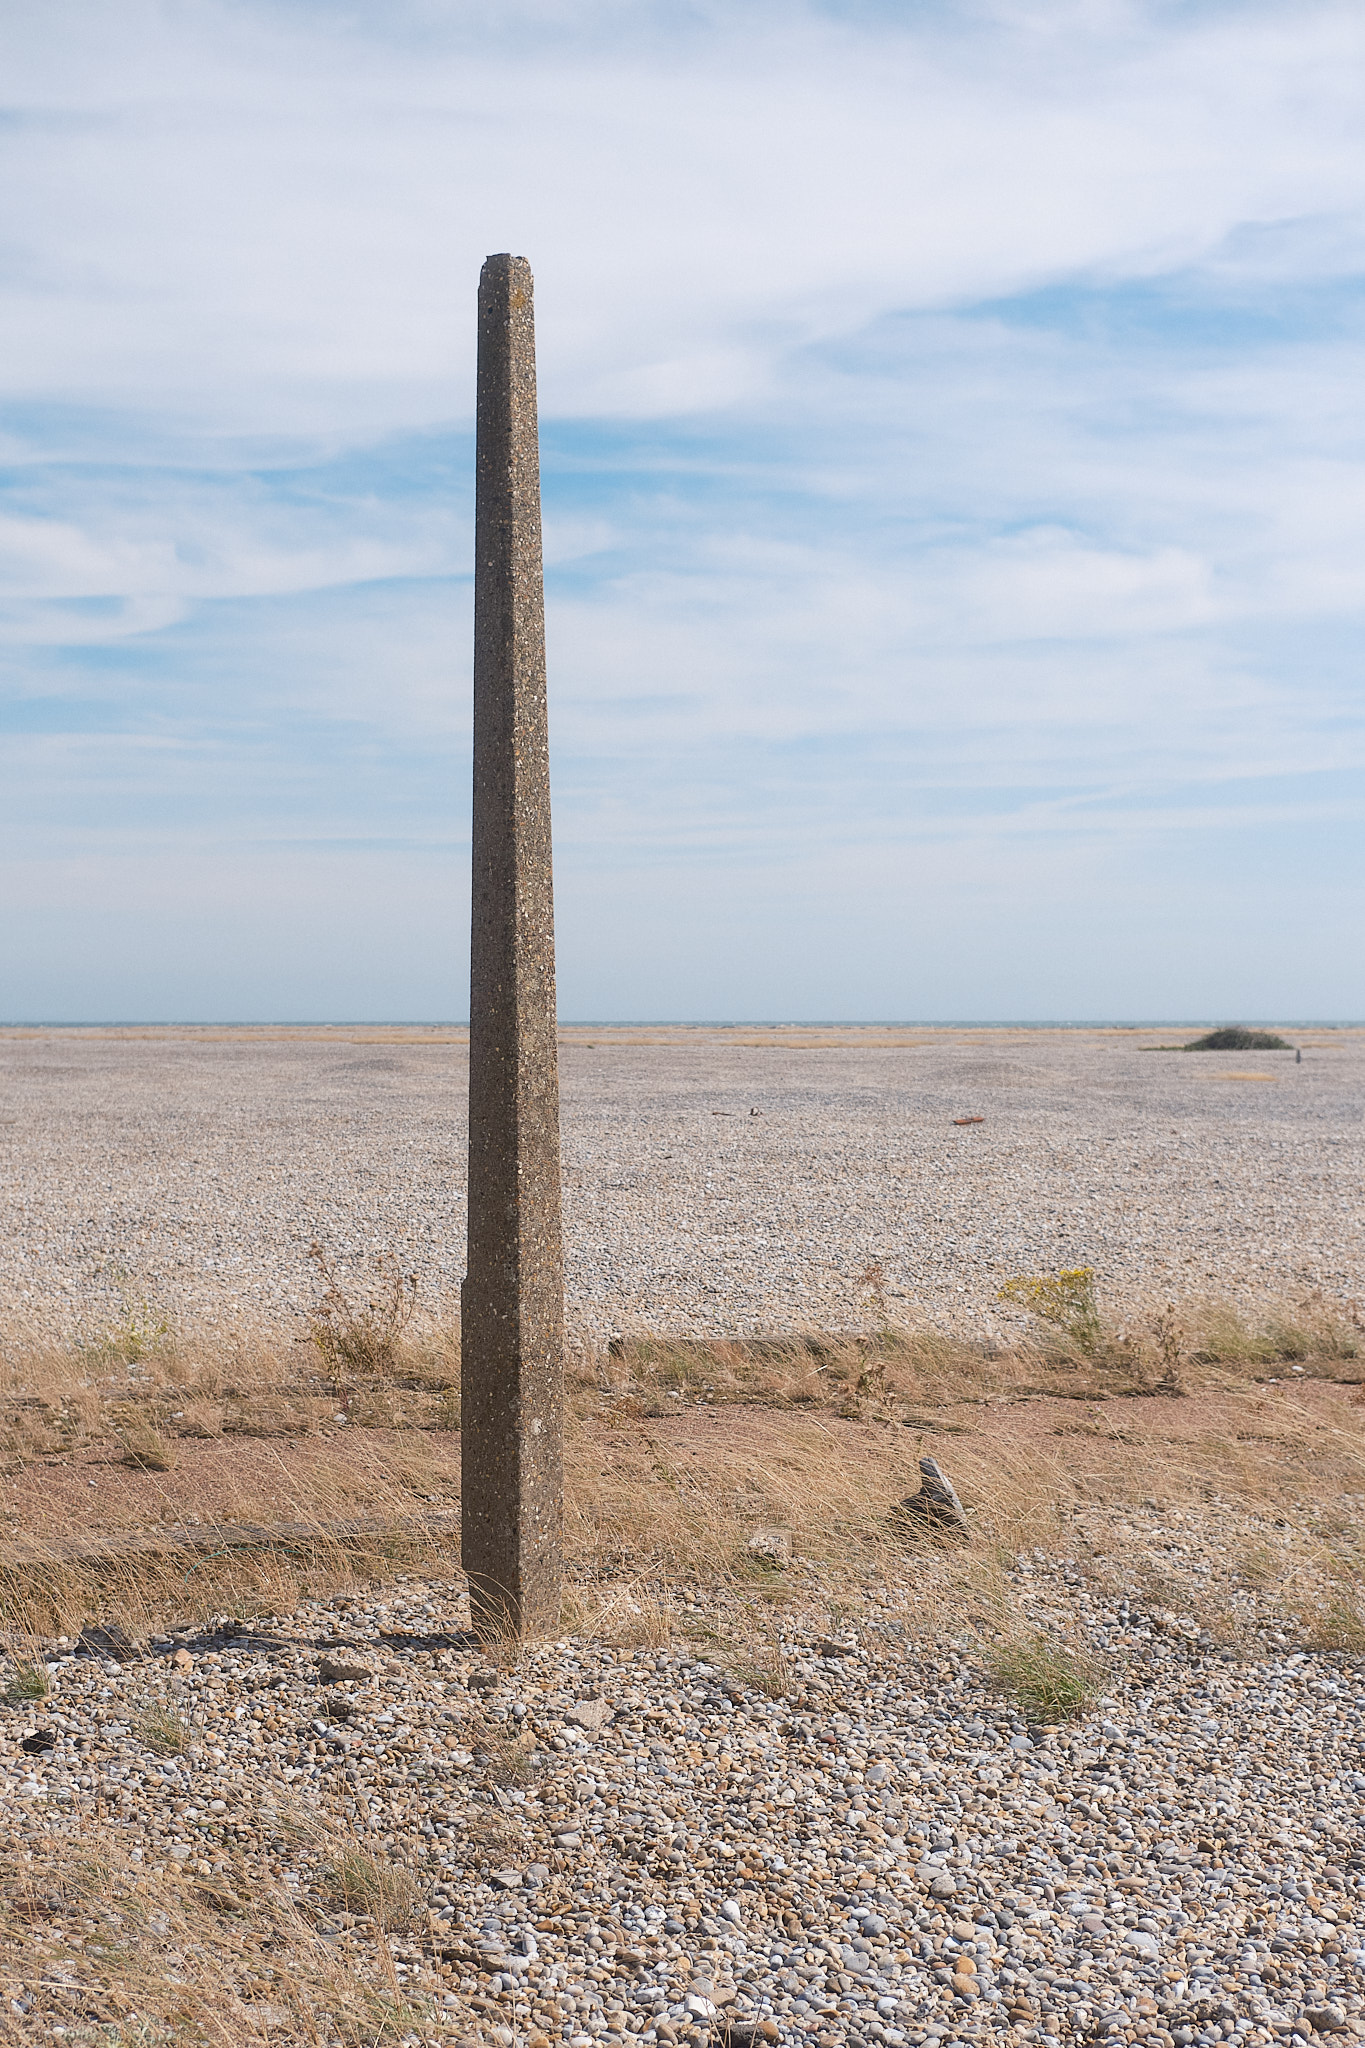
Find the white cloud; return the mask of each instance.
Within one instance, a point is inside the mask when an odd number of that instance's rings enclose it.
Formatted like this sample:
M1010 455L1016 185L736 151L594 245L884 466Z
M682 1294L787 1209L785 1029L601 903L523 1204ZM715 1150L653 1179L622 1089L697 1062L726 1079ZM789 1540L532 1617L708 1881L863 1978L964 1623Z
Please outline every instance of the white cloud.
M397 579L447 577L464 566L470 522L449 510L411 509L329 504L324 499L284 508L259 489L242 494L231 477L216 479L217 488L187 490L172 477L155 474L131 500L127 489L86 510L86 524L53 516L0 517L0 634L12 644L92 645L155 632L189 617L197 605L234 599L279 597ZM567 543L568 548L586 545L586 528ZM109 600L93 608L79 601Z
M46 647L67 649L98 648L157 632L180 622L188 610L182 601L163 595L142 595L117 598L91 611L70 603L25 600L9 601L0 598L0 643L14 649Z
M934 29L866 19L856 27L815 10L736 8L683 35L662 8L645 10L619 45L609 33L621 16L587 13L578 34L531 23L498 35L457 6L389 18L270 6L55 3L8 32L11 121L2 158L13 219L28 226L9 268L7 374L20 392L145 396L223 424L277 431L425 422L469 406L469 296L482 254L515 243L537 265L548 406L554 412L672 413L753 395L791 344L855 331L889 307L951 305L1086 271L1142 276L1207 259L1252 224L1266 231L1259 260L1273 261L1274 232L1304 218L1358 236L1365 171L1358 125L1365 19L1349 5L1195 13L1178 22L1160 8L1093 14L1079 32L1069 8L986 27L968 15Z
M166 587L174 572L174 549L167 543L138 544L114 536L98 540L71 524L53 519L0 518L0 592L21 592L27 596L101 596Z
M212 872L212 920L249 901L236 973L291 973L279 873L340 947L348 914L378 931L390 878L434 914L466 780L474 279L487 251L519 248L537 268L559 841L580 1012L596 976L629 1009L913 1012L926 948L937 948L949 1011L990 1007L954 946L956 916L1017 1011L1068 1007L1128 1007L1129 967L1098 945L1090 1000L1059 910L1031 962L1013 936L1044 901L1092 918L1118 903L1149 960L1166 944L1197 974L1190 920L1215 914L1267 959L1324 926L1286 886L1256 921L1253 882L1191 881L1191 870L1269 843L1313 887L1313 836L1347 830L1339 777L1362 765L1358 670L1342 649L1365 604L1365 467L1358 432L1358 323L1349 295L1365 249L1365 16L1352 4L1180 7L1136 0L1039 0L903 11L758 5L389 5L54 0L5 24L9 118L0 135L12 243L0 264L10 497L0 528L0 635L21 733L5 758L0 806L50 924L8 957L57 962L92 872L126 948L119 901L192 930L195 877ZM879 999L873 965L890 924L922 963ZM52 736L41 722L72 699L110 730ZM202 989L224 987L210 936L194 955ZM644 981L640 918L663 934Z

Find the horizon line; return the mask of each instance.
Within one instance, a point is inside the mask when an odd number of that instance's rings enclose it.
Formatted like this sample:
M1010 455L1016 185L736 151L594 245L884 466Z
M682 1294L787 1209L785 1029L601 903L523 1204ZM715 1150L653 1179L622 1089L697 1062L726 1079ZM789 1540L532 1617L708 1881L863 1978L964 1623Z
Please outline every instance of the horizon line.
M961 1017L867 1019L743 1017L699 1019L655 1018L559 1018L557 1029L726 1029L759 1028L778 1030L832 1029L853 1030L917 1029L1114 1029L1149 1030L1207 1025L1217 1028L1347 1029L1365 1027L1365 1019L1287 1018L1238 1018L1235 1024L1210 1017L1168 1015L1155 1017L1035 1018L983 1018ZM35 1019L0 1020L0 1031L149 1028L158 1030L253 1029L371 1029L470 1030L470 1019L368 1018L132 1018Z

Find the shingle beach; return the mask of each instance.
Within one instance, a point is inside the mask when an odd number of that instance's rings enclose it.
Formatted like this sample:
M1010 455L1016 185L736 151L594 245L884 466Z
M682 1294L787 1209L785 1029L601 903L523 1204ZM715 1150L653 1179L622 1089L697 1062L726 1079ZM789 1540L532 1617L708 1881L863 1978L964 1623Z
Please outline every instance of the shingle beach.
M1147 1052L1189 1031L950 1029L575 1029L566 1032L561 1054L570 1325L591 1339L633 1329L700 1334L856 1327L869 1313L863 1274L879 1263L894 1313L973 1335L1006 1328L994 1294L1010 1274L1089 1263L1111 1309L1197 1293L1247 1299L1355 1289L1365 1234L1365 1031L1292 1032L1304 1055ZM450 1314L463 1268L466 1053L458 1034L340 1027L332 1031L100 1035L78 1031L0 1036L0 1312L54 1335L97 1328L143 1300L186 1321L288 1316L314 1298L306 1254L312 1239L343 1259L383 1245L415 1272L432 1311Z
M366 1928L340 1906L328 1869L339 1830L413 1871L415 1921L389 1943L410 2016L391 2039L577 2044L692 2041L862 2043L1149 2041L1158 2047L1364 2034L1359 1911L1362 1683L1339 1659L1296 1656L1244 1664L1126 1599L1096 1601L1069 1571L1020 1558L1013 1576L1026 1611L1076 1611L1117 1662L1112 1688L1080 1727L1041 1727L1002 1700L953 1641L929 1658L906 1648L893 1610L827 1640L790 1628L784 1697L752 1687L714 1647L616 1649L575 1639L533 1648L514 1673L490 1669L459 1635L469 1616L451 1590L430 1585L231 1629L155 1641L128 1663L52 1648L52 1700L5 1716L14 1757L0 1782L14 1844L77 1854L96 1815L121 1877L58 1962L13 1981L10 2024L33 2022L28 2038L128 2039L71 2025L111 2010L96 1986L132 1943L184 1974L190 1941L139 1886L159 1872L183 1873L228 1915L265 1887L282 1888L341 1958ZM238 2039L312 2039L260 1970L243 1970ZM148 1708L184 1721L188 1746L169 1757L148 1743ZM692 1610L721 1632L737 1617L709 1596ZM36 1757L18 1754L19 1733L43 1729L52 1746Z
M1141 1417L1194 1413L1201 1396L1082 1401L1028 1452L1057 1473L1057 1511L943 1550L878 1531L825 1552L797 1526L784 1565L726 1553L722 1570L607 1551L573 1580L573 1632L498 1661L476 1643L451 1553L330 1591L282 1554L272 1596L211 1612L192 1561L154 1617L38 1638L8 1626L0 1723L0 2039L39 2042L531 2048L944 2048L951 2042L1268 2048L1365 2037L1365 1594L1357 1352L1347 1347L1309 1399L1310 1357L1225 1388L1224 1465L1260 1475L1226 1499L1201 1462L1174 1475ZM570 1324L583 1337L853 1329L881 1315L982 1338L1019 1329L995 1294L1010 1275L1091 1264L1114 1320L1173 1299L1350 1301L1360 1285L1365 1031L1290 1032L1304 1055L1148 1052L1187 1031L577 1029L562 1044ZM464 1048L457 1030L335 1029L0 1034L0 1327L14 1342L96 1336L140 1319L193 1334L260 1325L296 1334L314 1296L309 1243L352 1265L385 1247L414 1272L432 1315L451 1316L463 1263ZM674 1427L603 1388L592 1445L637 1432L653 1459L642 1515L689 1455L711 1476L737 1411L688 1408L713 1438L687 1452ZM119 1525L134 1477L115 1451L76 1469L54 1438L50 1459L14 1454L7 1539L35 1491L76 1487ZM1054 1710L996 1659L1011 1642L1080 1661L1082 1689ZM1010 1409L983 1402L971 1430L943 1421L945 1463L997 1463ZM331 1409L297 1456L363 1435ZM1100 1438L1122 1483L1071 1484ZM747 1410L748 1469L787 1454ZM225 1437L178 1455L220 1457L225 1482L243 1451ZM910 1463L916 1441L892 1418L882 1438ZM115 1345L86 1354L134 1382ZM812 1411L823 1468L836 1438Z

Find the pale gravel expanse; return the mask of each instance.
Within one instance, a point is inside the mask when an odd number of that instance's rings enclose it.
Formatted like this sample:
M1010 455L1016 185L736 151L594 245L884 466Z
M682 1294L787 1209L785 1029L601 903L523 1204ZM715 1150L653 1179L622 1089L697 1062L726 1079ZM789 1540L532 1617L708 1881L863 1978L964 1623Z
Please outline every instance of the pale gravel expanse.
M700 1333L858 1326L871 1312L861 1274L880 1261L896 1314L983 1335L1009 1327L994 1293L1009 1274L1091 1263L1116 1311L1177 1295L1348 1297L1360 1287L1365 1030L1290 1031L1305 1054L1183 1055L1140 1050L1190 1033L1175 1026L1142 1031L983 1029L571 1030L562 1051L569 1319L588 1338L631 1329ZM122 1037L70 1031L0 1035L0 1314L9 1330L89 1334L151 1309L193 1324L289 1317L313 1298L305 1252L313 1237L344 1259L384 1245L417 1270L430 1308L451 1314L463 1265L466 1049L438 1031L422 1042L388 1040L384 1027L340 1027L334 1035L173 1033Z
M0 1793L14 1847L48 1857L97 1839L111 1876L76 1938L12 1944L0 1970L5 2039L94 2041L100 1984L134 1943L155 1970L183 1971L182 1943L138 1880L178 1865L247 1901L273 1876L340 1958L349 1936L325 1868L347 1835L411 1870L424 1913L389 1942L411 2013L405 2048L544 2042L569 2048L737 2047L932 2048L958 2043L1257 2048L1365 2036L1360 1843L1362 1683L1356 1660L1321 1654L1221 1654L1190 1617L1090 1588L1072 1563L1017 1557L1010 1592L1030 1620L1077 1625L1107 1667L1107 1692L1076 1725L1040 1728L990 1685L972 1632L927 1654L907 1642L891 1591L873 1592L862 1627L827 1638L814 1615L785 1618L783 1696L756 1689L725 1653L745 1619L732 1595L694 1595L693 1640L634 1650L576 1639L530 1647L514 1672L480 1667L459 1585L412 1581L336 1605L154 1641L120 1665L49 1643L50 1698L0 1706ZM259 2001L260 1982L241 2037L337 2042ZM146 1739L148 1710L184 1721L184 1754L157 1754ZM1146 1539L1168 1555L1189 1540L1176 1518L1151 1517ZM527 1757L517 1786L498 1765L498 1743L517 1735ZM224 1989L253 1972L246 1956L223 1962Z

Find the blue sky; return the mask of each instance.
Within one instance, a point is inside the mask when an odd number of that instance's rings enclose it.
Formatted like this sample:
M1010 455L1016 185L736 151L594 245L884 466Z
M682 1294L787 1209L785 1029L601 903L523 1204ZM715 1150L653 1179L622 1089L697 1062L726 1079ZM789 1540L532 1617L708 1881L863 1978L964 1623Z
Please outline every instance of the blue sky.
M0 842L0 1017L454 1017L466 1011L474 289L486 252L525 253L536 272L562 1012L566 1017L1359 1017L1364 1013L1361 628L1365 602L1365 18L1358 6L1007 0L991 5L336 5L49 0L1 27L0 177L10 200L0 262Z

